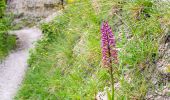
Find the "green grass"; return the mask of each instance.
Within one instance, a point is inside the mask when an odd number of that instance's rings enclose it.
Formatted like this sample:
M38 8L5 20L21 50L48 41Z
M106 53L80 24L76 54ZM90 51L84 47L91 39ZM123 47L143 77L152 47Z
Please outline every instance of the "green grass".
M0 60L1 60L8 54L10 50L14 49L16 42L16 37L12 35L10 35L8 34L8 30L10 30L11 26L12 18L6 15L5 14L5 2L6 1L2 0L0 2Z
M159 39L164 35L164 29L162 25L169 27L168 18L169 10L165 8L159 9L159 4L150 0L116 0L112 1L108 0L100 0L94 5L99 5L99 11L94 7L92 6L92 2L88 0L82 0L84 1L74 3L67 6L62 15L58 17L50 23L41 25L44 35L43 39L38 42L36 49L31 51L31 56L29 60L29 67L23 84L15 99L18 100L66 100L94 100L95 96L99 91L103 91L104 87L110 87L109 76L106 70L101 67L101 59L100 36L100 25L103 20L108 20L113 29L117 39L117 47L119 50L119 66L115 66L117 70L115 74L116 82L120 83L120 88L115 91L115 96L116 100L143 99L148 89L152 85L150 81L146 79L147 75L149 74L148 69L152 66L154 61L157 59L158 51L158 45ZM120 10L116 13L110 13L114 10Z

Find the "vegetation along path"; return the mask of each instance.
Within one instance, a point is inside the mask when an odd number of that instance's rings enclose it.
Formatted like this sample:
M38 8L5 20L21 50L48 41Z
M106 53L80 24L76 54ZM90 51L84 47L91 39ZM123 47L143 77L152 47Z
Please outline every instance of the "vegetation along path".
M10 32L13 34L17 35L17 36L19 39L19 45L16 51L15 51L8 56L0 65L0 100L11 100L14 96L17 91L17 89L20 84L22 80L24 75L27 68L27 60L29 53L29 49L33 47L33 42L37 41L41 36L41 30L37 28L31 28L29 29L24 29L16 31Z
M42 30L37 27L33 27L31 28L26 28L16 31L11 31L10 34L14 34L15 35L19 38L18 41L17 45L18 45L17 49L13 52L1 63L0 64L0 100L11 100L15 95L22 81L27 68L27 60L29 56L29 50L33 48L35 43L40 39L42 35ZM54 18L62 13L62 11L58 11L50 15L46 18L40 21L40 23L47 23L54 19Z

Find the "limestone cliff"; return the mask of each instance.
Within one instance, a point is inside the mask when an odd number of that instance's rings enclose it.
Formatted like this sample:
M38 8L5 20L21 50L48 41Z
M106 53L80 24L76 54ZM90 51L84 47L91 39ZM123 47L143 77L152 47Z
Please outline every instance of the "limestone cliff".
M57 10L58 9L60 4L61 4L61 0L8 0L8 11L9 11L15 14L16 15L21 15L21 14L28 17L45 17L51 14Z

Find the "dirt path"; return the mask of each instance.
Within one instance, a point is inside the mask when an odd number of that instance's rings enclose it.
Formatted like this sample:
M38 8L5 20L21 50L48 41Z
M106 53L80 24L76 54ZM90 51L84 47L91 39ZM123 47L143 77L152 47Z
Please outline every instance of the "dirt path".
M40 39L41 35L41 30L37 28L32 28L28 29L24 29L17 31L13 31L12 34L14 34L18 36L19 40L19 46L17 50L12 53L6 58L2 64L0 64L0 100L12 100L12 99L15 95L18 89L18 88L22 81L26 70L27 68L27 61L29 53L29 49L32 48L35 43L33 43L39 39Z

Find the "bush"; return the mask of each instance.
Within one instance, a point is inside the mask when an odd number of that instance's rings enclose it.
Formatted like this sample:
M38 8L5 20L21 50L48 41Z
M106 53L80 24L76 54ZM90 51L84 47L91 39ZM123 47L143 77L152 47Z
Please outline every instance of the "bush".
M5 0L1 0L0 3L0 17L1 19L4 14L5 7L6 5L5 4Z
M5 15L4 14L5 10L4 12L5 8L5 0L1 0L0 3L0 60L7 55L10 50L14 48L16 41L16 37L8 34L8 31L11 27L11 20L12 22L11 18Z

